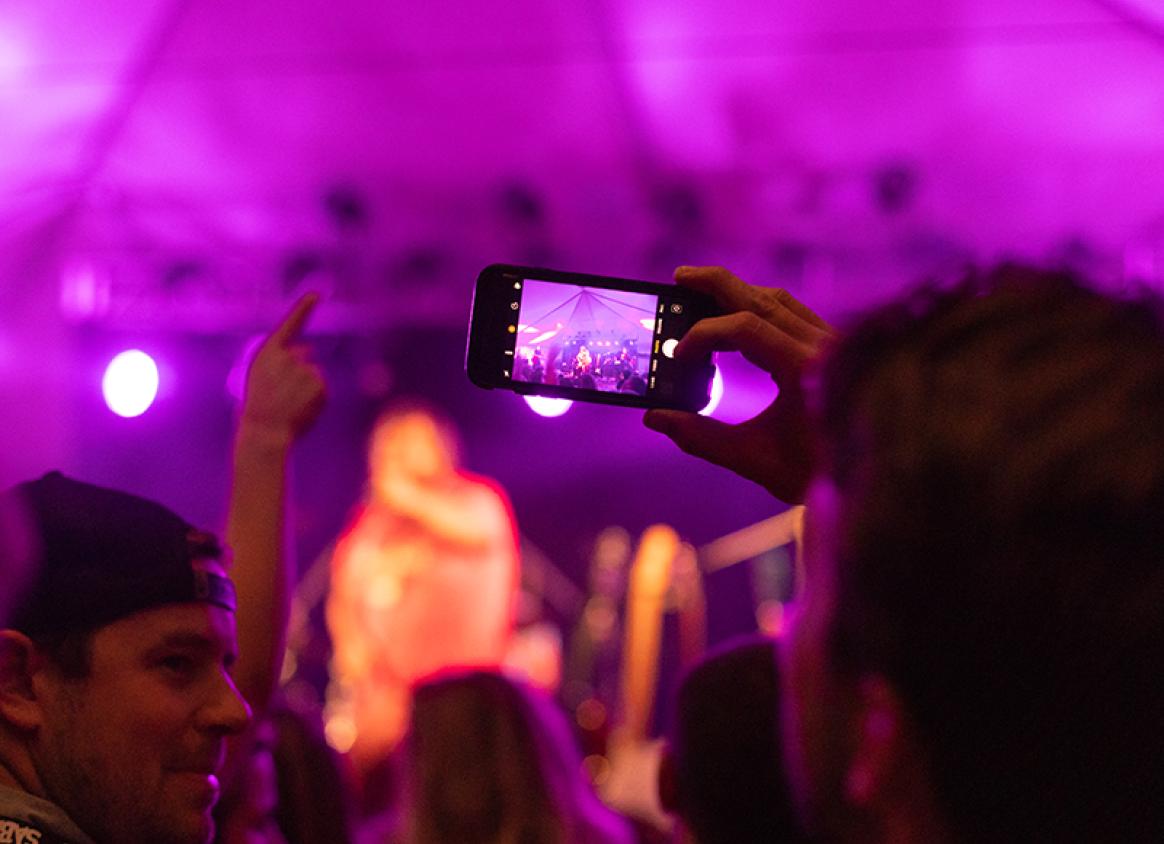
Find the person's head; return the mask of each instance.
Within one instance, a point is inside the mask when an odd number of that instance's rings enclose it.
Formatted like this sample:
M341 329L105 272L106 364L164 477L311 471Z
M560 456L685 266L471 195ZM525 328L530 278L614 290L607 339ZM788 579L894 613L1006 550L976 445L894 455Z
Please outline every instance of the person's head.
M279 786L274 754L276 738L273 724L265 719L255 723L248 733L243 753L235 762L236 767L227 778L222 795L214 810L215 844L288 844L288 840L278 822L276 814L279 808Z
M351 787L343 773L338 756L327 744L319 720L279 702L271 707L262 719L248 733L247 747L236 776L230 778L215 812L218 844L321 844L352 839L352 814Z
M407 840L415 844L455 841L465 844L501 844L520 841L530 844L556 844L622 841L623 827L598 803L581 771L581 762L564 718L545 695L498 674L478 671L440 677L420 685L415 692L411 725L405 744L403 821Z
M0 628L5 624L10 610L22 593L36 565L36 558L38 554L23 503L15 493L7 492L0 495L0 585Z
M820 371L821 470L810 491L806 532L807 593L785 640L786 737L795 782L808 818L871 825L888 836L926 828L963 840L1162 840L1164 744L1158 722L1164 705L1158 678L1164 646L1164 329L1156 300L1111 298L1091 291L1064 275L1005 266L945 293L920 293L868 316L839 345Z
M660 799L664 809L676 816L697 844L747 844L753 842L792 842L799 839L788 785L781 766L776 715L780 695L773 640L758 636L732 641L711 653L683 677L675 699L673 725L660 771Z
M368 457L371 482L374 493L378 485L391 478L403 476L421 480L428 480L444 476L456 470L458 456L458 440L453 424L434 408L413 400L396 403L381 414L374 425L370 439Z
M101 842L143 841L201 844L214 832L210 812L218 796L217 774L222 764L227 736L240 732L249 721L249 709L236 690L229 673L235 654L234 590L218 559L222 552L213 536L195 530L166 508L137 497L74 481L54 473L15 488L27 507L40 547L40 568L0 637L0 777L60 806L82 830Z
M268 717L274 728L273 758L278 792L275 820L290 844L324 844L351 840L352 813L351 786L338 756L327 743L318 721L284 705L275 709Z

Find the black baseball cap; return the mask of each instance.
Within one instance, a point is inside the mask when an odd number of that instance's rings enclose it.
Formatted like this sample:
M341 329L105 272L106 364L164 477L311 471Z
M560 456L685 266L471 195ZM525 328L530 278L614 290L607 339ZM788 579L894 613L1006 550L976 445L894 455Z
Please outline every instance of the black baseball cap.
M142 610L173 603L207 602L234 612L236 605L234 586L228 578L193 567L194 560L220 559L223 551L214 535L198 530L160 504L130 494L74 480L54 471L37 480L23 483L12 489L24 504L39 551L38 566L22 599L15 605L8 627L33 636L87 632Z

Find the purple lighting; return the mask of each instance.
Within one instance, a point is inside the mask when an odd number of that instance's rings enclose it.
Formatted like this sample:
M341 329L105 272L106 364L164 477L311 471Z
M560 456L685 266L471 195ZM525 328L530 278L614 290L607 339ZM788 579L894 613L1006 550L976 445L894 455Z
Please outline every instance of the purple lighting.
M524 396L525 401L532 410L540 416L547 418L555 418L561 416L567 412L573 404L572 400L542 396Z
M150 356L139 350L127 350L115 356L106 369L102 383L103 394L108 408L114 413L127 419L142 415L152 404L157 395L159 384L158 366Z
M244 398L246 381L250 366L258 350L265 338L265 335L254 335L246 343L228 374L226 385L228 393L237 401L241 402Z
M0 31L0 82L12 82L18 79L26 67L26 55L14 38L4 31Z

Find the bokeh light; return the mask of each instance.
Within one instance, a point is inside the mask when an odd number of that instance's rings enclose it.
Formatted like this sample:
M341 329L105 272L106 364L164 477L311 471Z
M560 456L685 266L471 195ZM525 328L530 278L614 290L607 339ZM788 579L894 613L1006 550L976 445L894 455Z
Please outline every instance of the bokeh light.
M708 416L712 415L719 405L724 395L724 382L721 370L717 365L712 382L710 399L707 405L700 411L700 415Z
M159 374L157 365L147 353L135 349L122 352L113 358L106 369L102 383L103 394L108 408L117 415L127 418L139 417L149 409L157 395L159 384Z
M532 410L540 416L548 418L554 418L564 415L571 407L574 401L567 399L555 398L543 396L525 396L524 400Z

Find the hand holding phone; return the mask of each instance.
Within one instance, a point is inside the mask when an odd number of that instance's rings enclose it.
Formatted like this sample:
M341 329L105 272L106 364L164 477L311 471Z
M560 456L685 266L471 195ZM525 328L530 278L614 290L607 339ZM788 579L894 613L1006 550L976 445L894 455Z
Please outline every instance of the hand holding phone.
M496 264L485 268L478 277L471 314L466 369L472 382L482 387L508 389L521 393L636 407L698 411L708 404L714 368L710 353L678 359L674 353L679 342L697 321L721 313L712 296L681 286L535 268Z
M772 375L780 390L774 402L753 418L735 425L690 414L656 410L645 415L647 426L668 436L684 451L727 468L768 488L777 498L791 504L802 504L814 468L809 419L802 381L803 373L818 359L835 334L830 325L784 290L747 284L722 267L680 267L675 274L680 285L712 295L724 310L724 315L700 323L685 339L678 355L700 357L715 351L736 351Z

